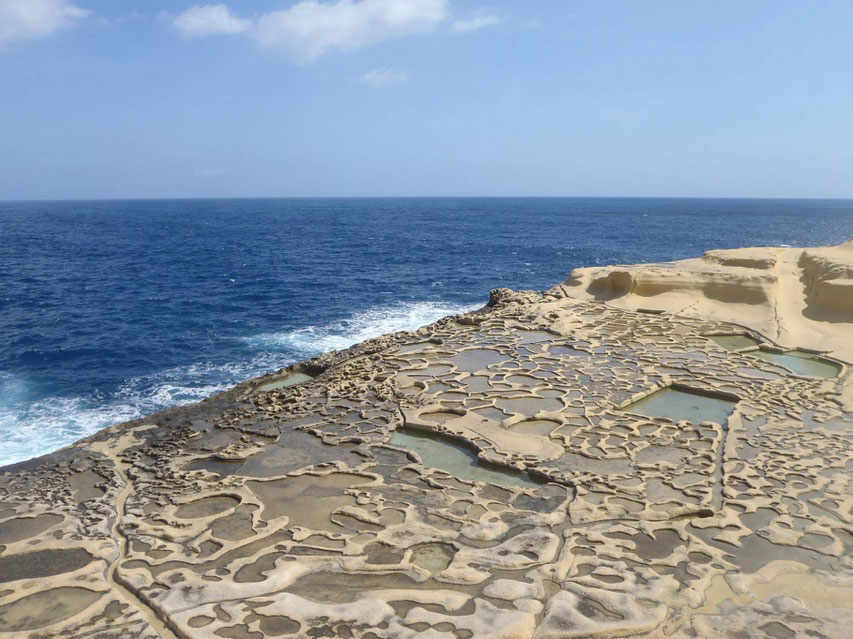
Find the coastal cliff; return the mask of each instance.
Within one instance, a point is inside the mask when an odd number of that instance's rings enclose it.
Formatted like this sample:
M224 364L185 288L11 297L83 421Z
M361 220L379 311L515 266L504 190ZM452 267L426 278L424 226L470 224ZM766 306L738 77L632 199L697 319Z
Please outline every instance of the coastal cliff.
M441 320L417 331L383 336L238 386L203 402L118 425L56 453L0 470L0 637L146 638L381 637L433 639L599 637L847 637L853 618L853 388L847 362L853 361L853 241L836 247L737 249L673 263L577 269L566 282L544 292L496 290L482 310Z

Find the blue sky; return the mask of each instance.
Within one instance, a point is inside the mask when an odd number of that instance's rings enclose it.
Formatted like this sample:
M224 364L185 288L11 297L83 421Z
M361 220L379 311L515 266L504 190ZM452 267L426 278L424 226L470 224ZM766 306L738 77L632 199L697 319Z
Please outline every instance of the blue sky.
M0 199L175 197L437 195L853 197L853 1L749 1L531 0L524 2L449 0L265 0L219 4L148 0L0 0Z

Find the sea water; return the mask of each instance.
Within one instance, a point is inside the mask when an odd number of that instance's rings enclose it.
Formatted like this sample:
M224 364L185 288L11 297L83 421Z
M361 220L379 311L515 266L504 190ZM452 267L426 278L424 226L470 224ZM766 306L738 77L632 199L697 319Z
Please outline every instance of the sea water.
M698 257L706 249L761 245L814 245L838 243L853 235L853 201L752 200L439 198L425 199L194 200L0 203L0 465L47 453L109 425L203 398L245 380L330 349L339 349L386 332L416 328L444 315L483 306L492 287L542 289L564 280L574 267Z

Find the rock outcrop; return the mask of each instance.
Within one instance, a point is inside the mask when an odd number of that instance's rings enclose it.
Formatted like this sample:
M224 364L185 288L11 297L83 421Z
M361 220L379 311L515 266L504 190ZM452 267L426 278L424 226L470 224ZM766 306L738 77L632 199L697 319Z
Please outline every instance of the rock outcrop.
M853 361L853 265L853 240L839 246L803 249L761 247L707 252L702 258L665 263L575 269L565 283L556 287L565 294L576 298L603 301L618 308L659 310L684 315L735 322L761 332L782 346L792 348L809 346Z

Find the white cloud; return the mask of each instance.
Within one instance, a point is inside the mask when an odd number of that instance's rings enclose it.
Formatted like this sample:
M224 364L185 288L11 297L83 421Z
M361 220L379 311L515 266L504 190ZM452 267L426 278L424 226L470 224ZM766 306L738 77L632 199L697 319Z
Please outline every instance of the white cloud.
M260 17L253 35L259 44L266 47L282 49L298 60L307 62L333 51L354 51L390 39L429 31L449 17L448 0L338 0L334 2L319 2L315 0L302 0L286 10L273 12Z
M233 14L228 6L224 4L216 5L195 5L186 10L175 18L172 22L172 26L179 30L185 37L204 37L214 35L224 35L244 33L253 28L250 20L241 18Z
M455 33L469 33L478 31L485 28L498 25L505 21L505 18L497 14L484 10L475 11L468 20L457 20L452 23L451 30Z
M376 88L386 87L389 86L403 84L408 81L408 74L405 72L386 69L374 69L360 77L360 82L369 86Z
M71 4L66 0L0 0L0 42L15 41L48 37L60 29L70 26L77 20L87 16L89 12Z

